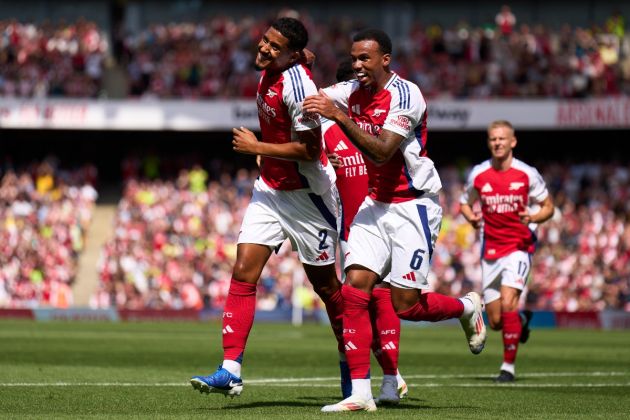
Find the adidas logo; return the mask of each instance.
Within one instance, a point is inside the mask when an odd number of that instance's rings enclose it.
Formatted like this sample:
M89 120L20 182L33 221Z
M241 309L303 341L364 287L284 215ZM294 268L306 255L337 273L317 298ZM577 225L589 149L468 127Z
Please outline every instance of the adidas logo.
M396 348L396 344L391 341L390 341L382 347L382 349L387 350L395 350Z
M357 348L351 341L347 341L349 342L345 345L345 350L348 351L353 350L357 350Z
M487 193L488 192L492 192L493 190L492 186L488 183L484 184L481 190L481 192Z
M318 261L327 261L329 257L326 251L324 251L315 259L316 263Z
M335 148L334 150L335 152L344 150L348 150L348 146L345 144L343 140L341 140Z
M413 281L415 282L416 280L415 274L414 272L410 272L410 273L403 275L402 278L406 280Z
M228 325L222 330L223 334L234 333L234 330Z
M357 115L360 115L360 105L358 104L353 104L351 108L352 112Z

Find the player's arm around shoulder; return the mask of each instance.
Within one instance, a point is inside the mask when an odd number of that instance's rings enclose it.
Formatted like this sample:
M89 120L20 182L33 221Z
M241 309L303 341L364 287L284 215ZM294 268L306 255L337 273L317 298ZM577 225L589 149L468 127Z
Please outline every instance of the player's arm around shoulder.
M382 129L376 140L373 147L369 148L368 157L378 166L382 165L388 162L399 148L405 137L395 132L386 129Z
M286 143L274 143L259 141L254 133L246 128L242 127L233 129L233 150L239 153L255 155L295 161L315 161L319 158L321 150L321 128L318 126L312 129L297 132L297 141L293 141Z
M381 150L384 155L379 163L385 163L390 159L405 139L410 139L415 137L415 132L419 125L424 123L426 116L426 103L417 85L399 78L389 87L390 93L389 109L381 130L378 137L382 145Z

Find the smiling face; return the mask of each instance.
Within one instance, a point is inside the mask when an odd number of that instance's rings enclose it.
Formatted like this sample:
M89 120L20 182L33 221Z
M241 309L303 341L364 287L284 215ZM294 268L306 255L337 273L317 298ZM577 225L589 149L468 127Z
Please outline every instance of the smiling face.
M512 157L512 151L517 142L514 132L510 127L500 125L490 128L488 131L488 146L490 150L492 158L495 162L504 162L508 160Z
M278 31L271 26L265 33L258 44L258 50L255 61L255 68L258 70L265 70L272 73L282 72L295 63L299 57L299 52L293 51L289 48L289 40Z
M390 78L389 66L391 58L390 54L384 54L375 40L361 40L353 43L351 49L352 67L357 79L362 86L371 88L375 90L382 89Z

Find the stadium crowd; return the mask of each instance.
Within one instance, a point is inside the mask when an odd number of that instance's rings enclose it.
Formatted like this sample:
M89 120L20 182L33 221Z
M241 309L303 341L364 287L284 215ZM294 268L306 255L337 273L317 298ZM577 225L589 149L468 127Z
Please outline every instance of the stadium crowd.
M557 28L505 19L483 26L471 26L464 20L452 26L416 24L403 36L396 40L392 68L403 77L417 83L428 98L578 98L630 94L630 36L626 35L623 16L613 15L603 23L587 28L564 25ZM155 23L137 33L128 34L121 42L121 52L115 57L127 75L129 96L167 98L230 98L255 96L258 76L250 71L257 42L269 22L251 17L238 19L223 15L196 22ZM82 20L71 24L38 24L0 20L0 97L44 97L48 96L91 97L100 96L104 73L114 54L103 31L92 22ZM303 13L299 16L305 23L311 35L309 46L315 53L314 78L318 85L332 85L338 60L349 50L350 34L365 25L360 20L337 16L326 21L318 21Z
M151 308L222 308L227 294L233 265L236 255L236 241L244 211L250 198L253 182L259 173L240 168L234 178L223 172L208 182L209 174L200 165L188 169L182 169L175 180L139 180L132 176L127 181L114 222L114 236L105 245L99 265L100 285L91 302L92 307L100 308L113 306L130 309ZM302 282L303 273L296 258L290 256L290 246L285 245L263 270L258 306L261 310L290 306L294 281ZM306 290L306 302L311 301Z
M234 178L224 173L210 176L200 167L182 171L175 181L141 181L130 177L118 209L114 236L105 247L99 270L102 282L92 300L92 307L151 308L221 308L227 293L240 224L257 172L241 169ZM538 228L539 247L536 255L526 303L530 309L565 311L618 309L630 310L630 179L630 169L620 164L589 163L568 165L548 164L540 166L557 206L554 218ZM442 198L445 215L434 255L431 282L434 289L449 295L458 295L481 288L480 251L481 244L475 231L459 214L458 202L467 168L450 167L440 168L445 189ZM293 287L299 287L295 295L307 309L320 304L303 277L299 262L286 242L276 256L272 257L263 274L259 287L258 308L266 310L291 306Z
M61 22L56 24L49 22L38 23L20 22L13 20L0 20L0 97L40 98L45 97L95 97L99 92L102 80L105 61L111 52L106 35L94 22L82 20L72 23Z
M84 249L84 242L97 196L94 186L97 178L96 168L90 165L74 170L65 170L59 167L55 159L48 159L42 162L34 163L24 169L14 170L9 161L5 161L0 170L0 308L29 308L47 306L66 308L74 302L71 289L77 273L78 254Z

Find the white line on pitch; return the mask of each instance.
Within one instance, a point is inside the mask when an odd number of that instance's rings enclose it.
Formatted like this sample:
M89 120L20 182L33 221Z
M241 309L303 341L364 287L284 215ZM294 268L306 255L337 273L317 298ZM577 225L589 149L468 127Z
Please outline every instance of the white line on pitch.
M630 387L630 382L625 383L535 383L529 384L515 383L511 384L477 383L444 384L436 383L408 383L408 386L414 388L484 388L493 387L542 388L592 388L615 387ZM0 387L104 387L177 387L190 386L186 383L109 383L105 382L95 383L84 382L80 383L56 382L54 383L0 383ZM317 384L263 383L246 383L246 385L256 386L287 387L336 388L340 386L337 384Z
M160 386L188 386L187 382L149 383L117 382L69 382L33 383L27 382L9 383L0 383L0 387L44 387L85 386L109 387ZM339 381L339 377L312 377L310 378L277 378L255 379L245 380L246 384L252 386L258 385L277 386L304 386L335 387L339 384L314 384L313 382ZM598 371L594 372L536 372L519 374L519 377L543 378L548 377L611 377L630 376L630 372L605 372ZM483 374L451 375L446 374L444 375L406 375L405 379L449 379L458 378L462 379L481 378L491 378L495 375ZM529 387L538 386L544 387L569 386L628 386L628 384L621 383L615 384L540 384L514 384L509 386ZM444 384L420 383L408 385L416 387L431 387L435 386L454 387L483 386L501 386L505 384ZM377 382L381 377L372 377Z

